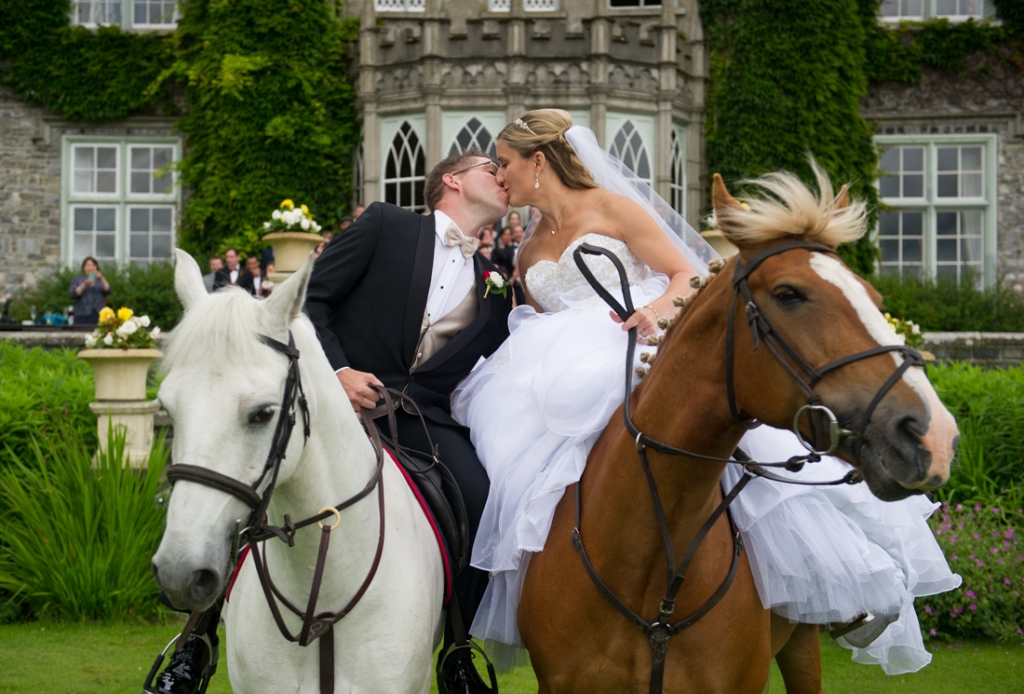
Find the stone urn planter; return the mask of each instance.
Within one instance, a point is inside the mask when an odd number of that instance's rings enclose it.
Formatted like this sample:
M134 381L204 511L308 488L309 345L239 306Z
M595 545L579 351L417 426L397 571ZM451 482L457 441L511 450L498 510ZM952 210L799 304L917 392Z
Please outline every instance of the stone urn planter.
M158 400L146 401L146 382L148 370L153 361L163 356L158 349L84 349L77 355L91 365L94 374L96 401L90 404L90 409L97 415L98 439L101 448L107 448L111 431L121 428L125 431L125 454L131 466L138 467L144 465L153 444L154 415L160 408Z
M270 245L274 252L274 272L270 279L276 283L291 275L305 263L310 253L325 239L317 233L287 231L271 233L263 236L262 240Z
M738 253L738 248L725 238L722 232L716 229L712 229L699 233L723 258L728 258Z

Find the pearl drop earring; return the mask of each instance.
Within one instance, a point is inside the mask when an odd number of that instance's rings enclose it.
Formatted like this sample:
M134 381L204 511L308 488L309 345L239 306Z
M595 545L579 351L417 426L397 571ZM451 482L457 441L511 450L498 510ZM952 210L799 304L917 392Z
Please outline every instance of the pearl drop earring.
M540 186L539 183L539 172L535 172L535 184L534 188L538 190Z

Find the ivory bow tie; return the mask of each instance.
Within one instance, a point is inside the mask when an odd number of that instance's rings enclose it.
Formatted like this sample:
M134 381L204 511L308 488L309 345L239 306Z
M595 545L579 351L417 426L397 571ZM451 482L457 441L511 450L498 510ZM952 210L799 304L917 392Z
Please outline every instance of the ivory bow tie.
M479 245L479 239L467 237L453 224L449 224L445 232L444 241L445 245L450 246L460 245L462 254L465 258L469 258L473 256Z

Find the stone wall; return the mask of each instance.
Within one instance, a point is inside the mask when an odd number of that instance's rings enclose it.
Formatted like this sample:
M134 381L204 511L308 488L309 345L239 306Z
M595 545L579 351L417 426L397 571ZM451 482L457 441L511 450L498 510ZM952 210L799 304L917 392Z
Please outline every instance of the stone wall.
M979 366L1008 368L1020 366L1024 360L1024 334L1018 333L947 332L945 333L924 333L925 349L933 353L938 361L967 361Z
M0 86L0 294L17 291L57 265L60 255L60 143L45 139L42 109L28 105Z

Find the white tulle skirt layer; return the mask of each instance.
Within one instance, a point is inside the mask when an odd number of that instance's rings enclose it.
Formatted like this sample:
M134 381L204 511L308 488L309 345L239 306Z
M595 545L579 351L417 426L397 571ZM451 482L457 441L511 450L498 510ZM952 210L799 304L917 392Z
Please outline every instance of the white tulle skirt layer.
M626 334L610 319L605 304L587 300L557 313L538 313L528 307L518 307L510 317L510 338L489 358L479 364L453 395L453 415L470 429L473 442L491 480L490 491L470 563L491 573L491 580L470 632L488 642L518 646L517 608L529 555L544 548L556 506L566 488L580 480L589 451L623 398ZM744 536L755 580L764 606L794 621L817 623L847 621L864 612L901 615L868 649L853 649L856 662L881 664L890 675L916 670L931 661L922 641L912 598L955 588L961 580L951 572L925 521L935 507L921 496L890 504L873 497L864 485L825 488L793 486L758 480L750 483L733 504L733 515ZM802 450L792 434L763 427L748 433L741 445L755 460L783 460ZM841 477L848 468L836 459L806 467L799 476L825 480ZM653 281L633 289L634 304L644 305L664 292L664 283ZM521 662L513 648L496 652L499 668ZM739 478L739 466L729 466L722 483L727 489Z

